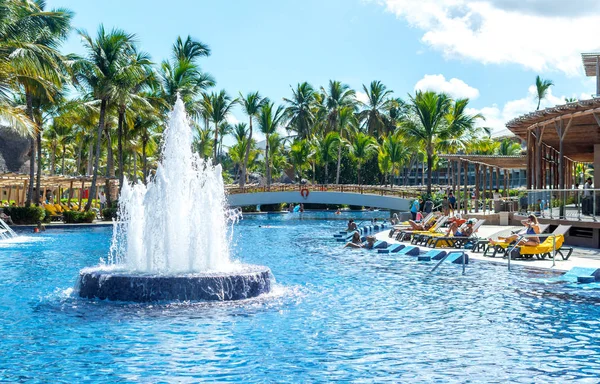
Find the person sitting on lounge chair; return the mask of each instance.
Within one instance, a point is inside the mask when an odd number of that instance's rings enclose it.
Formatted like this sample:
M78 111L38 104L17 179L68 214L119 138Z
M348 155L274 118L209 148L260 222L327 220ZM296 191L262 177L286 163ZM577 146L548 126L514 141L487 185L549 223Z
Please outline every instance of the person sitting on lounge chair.
M350 242L348 242L345 246L345 248L362 248L363 246L359 232L354 232L354 233Z
M455 237L468 237L472 235L473 231L473 226L475 223L475 219L470 219L466 221L465 226L459 226L456 221L451 224L445 236L450 236L451 234Z
M524 234L529 235L534 235L540 233L539 223L535 215L529 215L527 219L520 222L526 227ZM519 243L519 245L526 246L536 246L540 244L540 239L536 236L526 238L522 239ZM499 237L497 242L514 243L522 234L514 234L507 237ZM491 241L490 241L490 244L496 243Z

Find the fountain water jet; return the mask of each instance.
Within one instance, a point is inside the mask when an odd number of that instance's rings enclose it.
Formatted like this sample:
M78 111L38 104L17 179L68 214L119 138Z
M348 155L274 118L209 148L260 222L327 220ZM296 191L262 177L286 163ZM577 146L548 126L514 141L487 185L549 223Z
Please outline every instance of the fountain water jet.
M193 135L187 119L183 102L179 98L171 114L169 125L165 132L161 163L157 167L156 175L147 186L140 183L132 186L125 182L119 199L119 219L114 224L113 239L107 264L99 267L82 269L77 286L80 297L130 301L185 300L234 300L253 297L270 290L272 276L268 267L239 264L229 258L228 221L234 223L238 218L227 207L220 165L213 166L210 161L204 162L192 149Z

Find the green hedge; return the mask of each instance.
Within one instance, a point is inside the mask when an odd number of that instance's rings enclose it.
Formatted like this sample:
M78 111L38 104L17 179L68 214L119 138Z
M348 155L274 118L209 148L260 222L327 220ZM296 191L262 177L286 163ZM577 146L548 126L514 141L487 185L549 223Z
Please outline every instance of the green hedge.
M86 212L72 211L68 211L63 213L65 223L92 223L96 216L96 214L92 211Z
M116 208L106 208L102 210L102 213L103 219L109 221L113 219L114 217L115 219L117 218L118 208L114 207Z
M36 206L32 206L28 207L4 207L4 213L11 217L12 221L16 224L37 224L38 221L43 221L46 215L44 208Z

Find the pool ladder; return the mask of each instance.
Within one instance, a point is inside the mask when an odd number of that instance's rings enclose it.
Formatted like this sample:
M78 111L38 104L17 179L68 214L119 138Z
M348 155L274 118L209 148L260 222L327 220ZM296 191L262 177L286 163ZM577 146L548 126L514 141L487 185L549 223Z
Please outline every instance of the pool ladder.
M439 261L433 268L430 272L431 273L433 273L449 256L449 255L454 252L448 252L443 258L439 260ZM462 275L465 275L466 271L466 254L463 250L462 255Z

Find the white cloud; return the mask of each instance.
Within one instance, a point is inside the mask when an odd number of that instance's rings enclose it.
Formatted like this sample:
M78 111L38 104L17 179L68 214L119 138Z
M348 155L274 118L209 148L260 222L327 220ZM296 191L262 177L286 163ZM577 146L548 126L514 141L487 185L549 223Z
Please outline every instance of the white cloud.
M486 119L485 121L479 121L478 125L492 128L493 134L497 134L502 131L506 130L506 123L516 117L535 111L537 107L536 90L535 86L531 85L528 89L527 93L524 97L506 102L502 108L495 104L491 106L479 109L473 108L469 108L467 112L471 114L481 113ZM540 109L551 107L557 105L565 104L565 96L558 97L552 94L552 88L550 88L546 97L540 104ZM585 97L587 100L589 97Z
M229 124L234 125L239 123L240 121L231 113L229 113L226 118L226 120Z
M366 104L369 101L368 96L366 93L360 91L356 91L356 99L361 102Z
M568 75L579 75L583 73L580 53L599 50L600 42L594 32L600 22L600 2L593 0L580 0L576 3L562 0L383 0L375 0L385 6L387 10L408 21L411 26L423 30L422 41L450 58L465 58L488 64L514 63L536 71L551 70L559 70ZM589 5L583 7L580 2Z
M463 98L476 99L479 95L479 90L470 86L460 79L454 78L447 81L443 75L440 74L436 75L426 75L420 80L416 84L414 88L416 90L426 91L428 90L438 92L443 92L455 98Z

